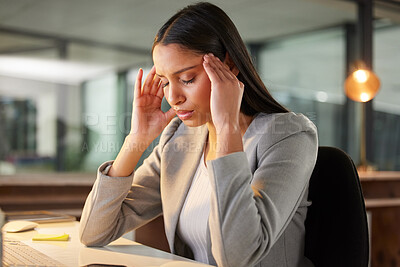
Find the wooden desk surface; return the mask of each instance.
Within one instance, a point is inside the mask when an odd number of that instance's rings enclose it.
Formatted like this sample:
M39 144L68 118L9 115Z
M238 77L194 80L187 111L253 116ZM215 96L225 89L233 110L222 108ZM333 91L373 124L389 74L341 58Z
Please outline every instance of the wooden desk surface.
M378 171L372 171L370 172L359 172L360 181L362 186L364 197L366 201L366 206L367 208L386 207L384 206L391 207L396 206L400 207L400 172Z
M400 172L390 171L371 171L367 172L359 172L360 181L362 186L366 207L371 216L370 228L371 252L371 267L400 266L400 237L400 229L398 226L400 223Z
M80 186L84 186L93 185L96 178L96 172L92 172L90 173L39 173L27 174L5 175L0 175L0 186L11 186L9 185L18 186L30 186L28 185L37 186L61 186L65 185Z
M120 238L104 247L87 247L82 244L79 239L79 222L64 222L62 223L42 223L33 230L17 233L5 233L4 235L7 240L18 240L39 251L70 267L83 266L136 266L140 267L159 266L170 266L205 267L210 265L203 264L175 255L151 248L130 240L124 238ZM32 241L32 237L38 233L45 234L54 234L67 233L71 237L66 241Z
M0 205L4 211L19 211L42 210L51 210L57 212L64 213L80 218L83 206L87 196L91 189L96 177L96 172L90 173L46 173L40 174L36 173L32 174L0 175Z
M360 179L361 182L376 181L400 181L400 171L367 171L369 172L358 171Z

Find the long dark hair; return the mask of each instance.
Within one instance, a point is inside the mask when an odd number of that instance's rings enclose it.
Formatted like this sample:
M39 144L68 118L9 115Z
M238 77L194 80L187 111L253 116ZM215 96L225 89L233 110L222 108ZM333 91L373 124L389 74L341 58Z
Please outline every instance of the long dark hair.
M270 94L258 74L252 62L251 58L241 37L234 24L225 12L218 7L210 3L205 2L201 2L196 4L187 6L181 10L172 17L161 27L156 36L153 45L153 49L158 44L168 45L169 44L178 44L190 50L200 54L212 53L223 61L227 52L239 71L238 78L245 86L241 105L241 113L252 116L260 112L271 113L288 112L288 110L277 102Z

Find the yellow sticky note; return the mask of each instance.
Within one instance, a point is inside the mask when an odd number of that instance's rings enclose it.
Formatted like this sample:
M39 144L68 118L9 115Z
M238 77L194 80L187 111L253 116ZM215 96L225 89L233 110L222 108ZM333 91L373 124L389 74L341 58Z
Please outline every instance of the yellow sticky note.
M69 235L64 233L64 234L59 235L55 234L37 234L31 239L34 241L68 241L69 237Z

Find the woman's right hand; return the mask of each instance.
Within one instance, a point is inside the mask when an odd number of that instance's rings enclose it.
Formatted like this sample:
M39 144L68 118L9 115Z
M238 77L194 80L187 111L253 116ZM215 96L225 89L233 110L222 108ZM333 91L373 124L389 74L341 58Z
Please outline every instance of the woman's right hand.
M164 95L162 86L161 86L159 77L155 75L155 67L153 67L142 85L143 70L140 69L137 76L134 91L134 97L132 111L131 127L130 134L126 137L123 145L114 162L109 170L108 175L112 177L125 177L131 174L139 161L143 152L150 144L162 131L175 115L173 108L164 113L161 109L161 103Z
M175 114L174 110L172 108L164 113L161 109L161 105L164 94L160 79L156 74L154 65L147 76L142 87L143 70L140 69L137 76L134 89L134 97L132 111L131 127L130 134L136 137L135 139L143 142L149 144L156 138L173 118Z

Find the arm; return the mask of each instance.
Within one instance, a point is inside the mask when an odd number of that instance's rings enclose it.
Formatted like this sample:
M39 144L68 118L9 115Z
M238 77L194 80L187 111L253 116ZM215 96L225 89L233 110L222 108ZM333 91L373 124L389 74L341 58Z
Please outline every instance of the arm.
M133 171L144 150L161 132L172 119L174 111L171 109L165 113L161 111L161 102L163 94L159 78L155 77L155 68L153 67L146 79L142 88L141 83L143 72L140 68L135 85L131 129L115 161L105 163L99 168L96 181L86 201L82 215L80 227L80 239L84 244L100 246L105 245L119 237L126 232L140 226L161 213L161 205L159 184L160 146L156 148L142 167L133 175Z
M164 147L174 135L176 130L180 124L179 120L175 118L166 128L161 136L160 141L151 154L135 172L135 173L127 177L111 177L105 174L107 170L111 166L112 162L107 162L100 166L97 179L86 201L80 223L80 238L82 243L89 246L104 246L123 235L123 234L140 226L159 216L162 212L160 189L160 173L161 155Z
M212 127L208 127L210 132L209 135L209 139L210 143L215 143L215 151L214 151L216 158L222 157L236 152L243 151L242 135L242 131L240 123L240 111L241 101L244 90L244 84L237 79L238 69L230 63L230 58L228 54L227 55L224 63L212 54L208 54L204 56L203 66L211 82L210 108L212 116ZM229 63L232 67L227 67Z
M209 221L213 255L219 266L252 266L265 257L292 219L308 187L308 182L315 163L317 150L317 141L315 129L310 127L308 130L295 132L284 136L271 142L266 132L257 145L257 168L253 174L249 168L247 156L244 152L233 153L215 160L208 162L210 179L213 188L211 200L211 211Z
M209 220L212 253L219 266L253 266L265 257L292 219L307 191L309 179L315 163L317 151L317 143L315 127L307 121L296 118L288 118L283 121L275 121L264 130L263 137L258 141L256 161L257 170L252 174L246 155L243 151L242 134L244 134L239 122L240 106L244 88L242 83L236 78L238 71L227 55L224 63L212 55L205 55L203 65L211 82L211 91L210 104L214 133L210 130L209 139L217 144L215 160L208 162L210 181L213 189L211 197L211 208ZM303 126L299 129L293 130L293 126Z
M161 85L159 77L155 75L156 71L154 66L147 76L142 88L141 82L144 70L140 69L135 83L130 134L126 138L124 143L115 161L109 171L109 175L114 177L129 176L135 168L141 156L145 150L151 143L162 131L172 119L174 115L173 109L168 110L166 113L162 112L161 107L162 98L164 94Z
M97 179L85 203L80 223L80 238L82 243L89 246L104 246L123 235L126 232L139 227L162 213L159 186L159 154L160 148L158 145L138 170L134 174L127 177L111 177L102 173L111 166L112 162L107 162L100 166Z

